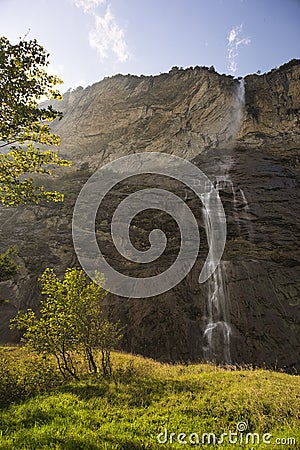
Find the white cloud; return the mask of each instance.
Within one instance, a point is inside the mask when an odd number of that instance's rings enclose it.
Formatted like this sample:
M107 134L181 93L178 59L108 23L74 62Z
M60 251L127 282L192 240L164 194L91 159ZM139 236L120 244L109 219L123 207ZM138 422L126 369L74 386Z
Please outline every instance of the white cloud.
M126 43L123 29L118 25L114 16L111 11L110 6L108 6L103 17L95 14L95 27L89 34L89 42L91 47L97 50L102 59L108 58L111 51L115 54L119 62L125 62L129 57L129 51Z
M77 7L82 9L84 13L89 13L93 15L95 20L95 28L89 32L89 43L92 48L96 49L102 59L106 59L113 53L119 62L125 62L129 57L129 51L126 43L124 30L119 26L114 15L113 15L109 4L107 7L104 16L100 16L96 11L97 7L106 3L106 0L72 0Z
M83 10L85 13L96 8L102 4L103 4L107 1L105 0L73 0L76 6L79 8L83 9Z
M229 33L228 38L228 46L227 44L228 52L228 69L229 69L231 73L235 73L237 70L237 64L236 59L238 56L238 47L243 44L247 45L251 43L251 39L248 37L240 39L239 40L239 36L243 29L242 25L237 25L232 28Z

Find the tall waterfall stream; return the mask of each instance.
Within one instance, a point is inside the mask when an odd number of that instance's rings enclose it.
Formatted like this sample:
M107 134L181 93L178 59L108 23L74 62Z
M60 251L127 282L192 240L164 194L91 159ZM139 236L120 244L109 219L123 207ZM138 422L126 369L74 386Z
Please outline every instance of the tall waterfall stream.
M227 270L228 262L221 260L216 269L208 281L208 295L206 304L205 319L206 325L203 334L203 350L204 358L208 361L225 364L231 364L230 341L232 330L229 319L228 312L229 295L227 289ZM231 195L232 199L233 216L236 218L238 231L241 232L237 216L238 214L238 204L242 204L242 208L248 213L249 207L244 191L240 188L236 189L230 177L230 168L233 161L229 158L225 165L220 163L219 174L214 181L214 186L217 191L225 191ZM244 80L241 79L235 93L235 98L231 128L234 140L240 128L245 101L245 93ZM218 208L209 192L205 194L205 205L202 210L207 241L210 248L212 236L211 224L209 218L211 209ZM207 264L214 265L215 261L213 252Z

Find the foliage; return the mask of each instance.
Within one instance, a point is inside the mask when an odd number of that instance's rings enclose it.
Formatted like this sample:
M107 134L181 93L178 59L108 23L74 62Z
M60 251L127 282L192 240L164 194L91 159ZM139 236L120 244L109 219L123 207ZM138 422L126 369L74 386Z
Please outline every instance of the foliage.
M0 139L3 143L0 147L9 146L9 152L0 156L0 202L7 206L23 204L30 202L38 203L41 199L56 201L63 201L63 195L56 192L48 192L41 186L35 186L30 174L51 174L50 165L71 165L68 161L60 159L57 153L52 151L43 152L39 149L34 148L33 143L52 145L59 145L59 137L51 132L49 124L54 119L62 116L60 112L54 110L52 106L45 108L39 106L39 102L42 97L50 99L59 99L61 94L53 87L62 81L59 78L48 74L46 70L49 63L49 55L43 47L34 40L21 40L15 45L11 44L7 38L1 36L0 41ZM11 146L15 143L24 145L22 146Z
M14 206L31 202L38 204L41 199L57 202L62 201L64 197L61 193L54 191L48 191L42 186L35 185L33 179L28 177L29 174L46 174L50 175L52 172L48 164L54 164L58 166L65 166L71 164L67 161L59 158L56 152L48 151L41 152L35 148L29 143L27 151L17 147L13 147L9 153L5 154L0 154L0 198L2 203L7 206Z
M22 349L18 350L18 355L24 353L22 360L15 358L15 352L9 348L0 350L0 409L12 403L23 401L31 397L50 390L61 384L63 380L56 370L54 364L48 360L37 357L33 359Z
M102 371L104 375L111 374L110 351L119 339L118 324L114 324L105 319L102 312L101 301L107 293L101 286L91 281L83 271L72 267L66 271L64 279L60 280L52 269L46 269L41 278L43 300L42 298L39 319L33 311L29 310L25 313L20 312L12 321L12 327L25 331L23 339L28 347L42 354L54 355L60 371L64 377L69 375L76 379L79 379L75 356L83 352L90 370L97 374L98 368L94 356L94 349L101 349L102 357Z
M59 138L51 133L48 122L62 115L50 106L41 109L38 105L40 99L44 96L59 99L60 95L58 91L54 89L54 86L62 82L58 77L48 74L46 68L49 64L49 55L43 47L34 40L26 41L22 40L16 45L11 44L7 38L1 36L0 41L0 97L1 101L0 112L0 140L5 141L9 143L14 142L23 143L27 141L33 141L46 144L59 144Z
M86 380L78 382L70 382L56 388L50 392L29 400L20 405L14 405L0 412L0 448L9 450L54 448L58 449L149 450L191 448L192 444L182 445L177 440L178 433L215 433L218 437L223 433L236 432L238 422L247 423L247 432L268 433L272 435L271 444L252 445L238 442L234 445L225 440L219 447L225 450L236 448L240 450L279 448L297 448L300 439L299 420L300 401L299 390L299 377L259 369L228 370L211 365L192 364L188 365L175 365L161 364L148 359L124 354L112 354L118 376L113 378ZM167 428L170 433L176 433L172 443L159 444L156 437ZM294 437L297 441L296 445L276 445L273 439L278 437ZM214 445L200 444L195 448L210 448Z
M14 247L10 247L2 254L0 254L0 281L4 281L8 279L16 273L19 267L18 266L11 258L10 256L16 253L16 249Z

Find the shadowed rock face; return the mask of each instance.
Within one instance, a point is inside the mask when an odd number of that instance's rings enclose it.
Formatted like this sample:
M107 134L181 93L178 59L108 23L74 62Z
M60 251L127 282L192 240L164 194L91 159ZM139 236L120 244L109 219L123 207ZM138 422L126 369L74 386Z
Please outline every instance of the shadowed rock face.
M66 192L65 204L45 205L0 210L1 245L3 250L10 245L18 246L20 271L14 279L0 283L0 307L0 341L5 342L18 339L18 334L8 331L7 321L19 308L36 307L40 296L37 279L46 267L54 267L60 275L67 267L78 264L72 245L71 225L73 205L82 186L95 167L123 155L140 151L164 151L190 159L215 182L226 173L227 181L219 183L219 192L227 216L227 241L220 268L223 281L227 320L230 327L230 361L300 370L300 261L299 240L300 236L299 163L299 117L300 65L296 61L262 76L252 75L245 78L245 103L241 104L238 81L201 68L175 71L155 77L115 76L83 90L67 93L62 103L65 118L55 124L55 130L62 135L61 153L74 160L75 166L47 181L48 185ZM148 277L167 269L175 259L180 245L180 234L175 221L169 215L151 210L141 213L134 222L131 231L132 242L140 250L147 249L149 232L154 228L163 229L168 237L167 249L157 262L141 266L127 261L115 252L110 235L110 221L117 204L138 187L158 187L171 190L181 197L193 211L200 229L201 248L197 262L187 277L173 289L159 296L146 299L129 299L110 295L105 306L108 316L126 325L121 349L169 361L204 359L207 354L205 332L209 318L208 308L209 282L199 285L198 278L208 251L201 203L191 190L170 179L143 177L134 178L115 187L98 212L96 228L99 245L110 262L125 274ZM214 338L213 359L224 363L224 338L216 334Z

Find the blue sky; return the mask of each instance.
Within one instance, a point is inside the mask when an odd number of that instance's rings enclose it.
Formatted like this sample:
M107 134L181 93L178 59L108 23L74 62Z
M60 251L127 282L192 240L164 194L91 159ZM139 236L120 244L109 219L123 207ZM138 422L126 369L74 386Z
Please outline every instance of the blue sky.
M218 72L241 76L260 70L264 72L300 56L300 0L122 0L0 0L0 34L16 42L19 36L23 37L30 28L28 39L36 38L51 54L51 71L62 77L65 83L62 90L80 85L86 86L116 73L148 74L157 74L168 71L172 66L187 67L198 65L214 66Z

